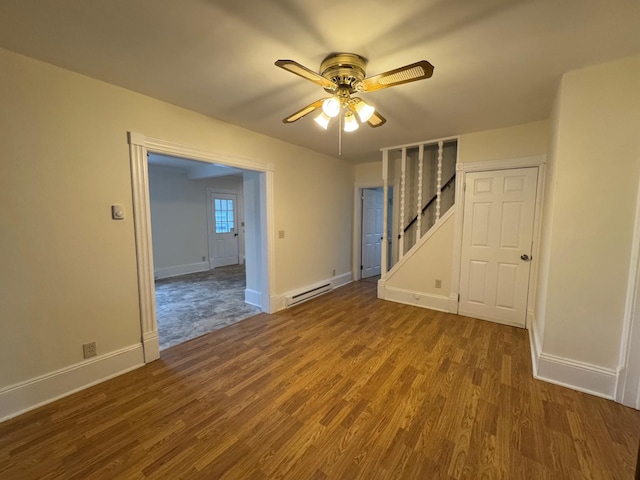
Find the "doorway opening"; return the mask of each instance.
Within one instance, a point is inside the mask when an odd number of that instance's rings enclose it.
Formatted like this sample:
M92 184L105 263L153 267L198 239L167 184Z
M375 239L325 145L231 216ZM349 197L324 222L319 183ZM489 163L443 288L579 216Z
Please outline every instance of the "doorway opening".
M381 274L381 262L384 222L384 189L380 186L356 188L356 199L355 216L359 221L355 230L354 261L357 273L353 278L370 281L377 281ZM393 220L392 209L393 188L389 186L387 200L388 206L388 216L386 230L388 244L392 243L391 230ZM387 248L388 257L387 262L391 260L392 248Z
M178 344L260 313L260 308L245 301L246 278L245 259L245 222L243 194L243 170L224 166L206 164L186 159L149 152L147 156L154 270L156 310L160 350Z
M244 223L242 232L243 240L238 243L239 254L237 268L240 264L240 253L244 245L245 288L243 293L244 303L256 306L262 312L271 313L271 287L274 283L273 274L273 247L269 239L273 237L273 167L269 164L264 164L245 159L192 148L184 145L129 132L130 155L132 171L133 208L140 305L141 332L145 364L161 357L156 308L155 276L159 273L178 275L209 271L207 230L208 222L205 216L201 216L200 225L205 230L204 239L200 236L199 257L193 257L193 251L187 248L174 250L171 254L180 257L177 263L163 265L160 261L154 262L158 255L154 250L156 242L152 228L148 154L164 156L170 162L177 160L191 162L189 170L190 181L214 177L236 177L236 181L242 184L243 207L235 205L237 217L226 219L228 229L231 222L237 230L237 222ZM189 219L190 213L179 213L170 209L166 212L169 217ZM203 193L198 200L206 212L207 193ZM185 227L169 228L169 235L179 235ZM188 197L179 201L185 204L191 202ZM186 205L172 205L181 208Z

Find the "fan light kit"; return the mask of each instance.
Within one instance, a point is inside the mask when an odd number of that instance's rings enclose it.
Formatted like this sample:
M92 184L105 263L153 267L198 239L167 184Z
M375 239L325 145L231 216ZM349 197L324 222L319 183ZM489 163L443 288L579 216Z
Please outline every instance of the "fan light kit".
M321 108L319 115L313 120L326 131L332 118L338 117L346 133L359 129L359 123L368 123L372 127L379 127L385 123L386 119L376 111L374 107L358 97L351 97L352 94L369 92L432 77L434 68L430 63L424 60L380 74L365 78L367 60L363 57L353 53L335 53L325 58L320 67L319 74L292 60L277 60L275 65L321 86L330 96L318 100L282 120L286 123L292 123Z

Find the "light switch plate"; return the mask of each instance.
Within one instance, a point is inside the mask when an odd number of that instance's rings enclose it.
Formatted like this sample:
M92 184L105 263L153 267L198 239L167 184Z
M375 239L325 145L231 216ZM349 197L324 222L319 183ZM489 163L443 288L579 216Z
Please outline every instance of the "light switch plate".
M117 204L111 205L112 219L117 220L121 220L125 219L125 213L123 205Z

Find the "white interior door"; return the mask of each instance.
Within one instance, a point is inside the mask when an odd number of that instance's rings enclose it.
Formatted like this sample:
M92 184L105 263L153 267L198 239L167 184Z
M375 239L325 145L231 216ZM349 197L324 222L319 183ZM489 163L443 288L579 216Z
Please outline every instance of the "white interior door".
M213 217L209 222L210 234L209 251L210 259L213 259L213 268L217 267L238 264L239 262L237 208L237 196L234 194L227 194L212 192L210 194L211 210Z
M381 271L381 241L383 233L383 204L384 198L382 189L363 189L362 202L363 202L362 211L362 278L380 275Z
M524 327L526 316L538 169L534 168L517 169L471 173L466 175L465 180L459 310L460 314L517 326Z

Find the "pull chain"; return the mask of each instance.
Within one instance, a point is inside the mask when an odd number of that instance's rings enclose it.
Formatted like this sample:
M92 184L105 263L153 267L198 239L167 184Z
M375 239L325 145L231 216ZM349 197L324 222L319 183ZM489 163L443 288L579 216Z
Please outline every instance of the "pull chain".
M340 112L339 117L339 156L341 156L342 146L342 112Z

